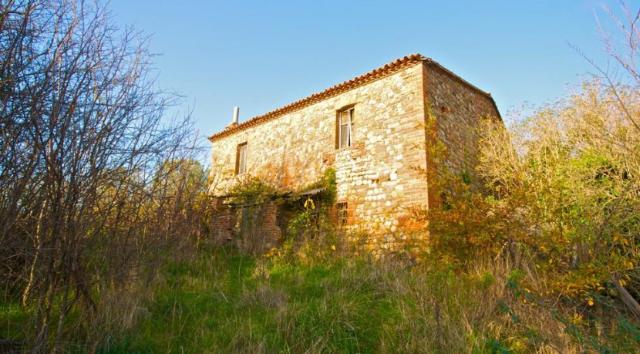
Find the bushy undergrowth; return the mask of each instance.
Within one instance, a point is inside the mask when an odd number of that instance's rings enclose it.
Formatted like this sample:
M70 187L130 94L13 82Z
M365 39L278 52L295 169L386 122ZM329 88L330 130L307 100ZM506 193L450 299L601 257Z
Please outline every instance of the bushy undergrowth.
M507 261L481 262L464 269L427 262L417 266L407 267L398 263L376 261L350 256L281 258L277 256L257 258L240 254L230 249L203 249L196 258L165 265L162 278L153 288L151 299L139 310L141 314L136 325L105 342L101 349L102 353L138 352L293 352L430 352L484 353L507 352L563 352L606 351L637 352L640 339L638 329L623 318L608 317L608 325L596 330L593 325L594 320L552 301L534 296L533 291L521 285L533 278Z
M75 3L11 2L0 17L0 58L11 78L4 93L7 108L1 120L8 129L0 145L5 153L0 160L0 215L5 225L0 236L0 351L64 352L234 352L260 353L379 352L383 353L640 352L640 163L640 76L637 72L640 43L636 14L630 18L630 27L621 26L629 54L609 53L628 77L624 86L600 69L605 83L589 82L579 93L558 104L544 108L506 130L494 125L480 129L477 171L447 171L447 150L437 140L437 122L427 119L428 154L430 207L422 224L429 231L429 246L377 261L343 243L334 225L319 224L320 216L328 216L336 195L336 178L333 169L299 193L285 192L255 179L248 179L231 191L232 201L250 209L286 196L294 216L287 225L283 244L263 256L243 255L231 249L207 247L212 208L210 197L205 193L204 170L193 158L188 121L166 127L161 120L172 99L155 90L148 74L148 49L128 33L117 34L99 1L92 10Z
M328 352L525 353L640 352L640 328L629 302L621 301L621 290L628 289L632 301L638 294L638 230L640 155L627 153L638 151L638 131L618 117L609 91L589 85L582 94L557 107L544 110L509 131L489 127L482 133L479 175L485 182L480 188L454 174L443 174L441 204L427 211L430 247L409 255L421 261L407 261L408 256L371 260L329 225L317 222L317 205L301 194L298 217L290 221L284 243L262 256L243 255L232 249L201 247L188 257L161 256L162 262L144 265L159 275L113 291L108 287L96 287L94 296L104 307L99 327L85 329L95 347L84 347L81 334L65 333L63 337L79 341L65 344L65 348L111 353L128 352L276 352L307 353ZM12 297L6 296L0 312L0 332L3 337L21 339L31 324L28 310ZM266 200L275 190L257 181L250 181L237 195L240 201ZM79 322L78 313L72 312L65 321ZM513 141L516 150L509 148L503 141ZM633 99L629 107L640 107Z
M442 173L443 206L429 209L428 216L432 233L431 242L433 254L444 262L463 264L476 257L489 259L508 254L530 272L535 272L535 280L545 285L536 290L539 295L558 297L563 303L597 316L599 311L626 312L624 302L630 315L640 316L636 299L640 291L640 276L638 262L640 255L640 185L637 177L640 173L640 129L620 111L639 112L638 91L627 87L617 87L615 91L596 82L586 83L581 92L558 104L541 110L507 130L500 126L491 125L480 129L480 160L477 171L483 182L482 189L475 188L454 174ZM625 98L624 107L616 101L616 94Z

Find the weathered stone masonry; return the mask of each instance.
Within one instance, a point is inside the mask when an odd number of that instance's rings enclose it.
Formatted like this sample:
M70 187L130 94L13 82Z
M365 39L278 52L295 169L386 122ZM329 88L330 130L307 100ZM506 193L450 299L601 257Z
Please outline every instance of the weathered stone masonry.
M246 178L257 177L283 190L296 191L320 179L327 167L336 170L337 202L347 202L350 228L362 227L378 237L388 237L382 243L392 242L388 235L398 234L406 225L411 208L429 208L429 187L426 175L428 134L424 134L426 118L430 113L435 119L438 138L444 142L449 152L447 162L450 167L459 171L472 170L475 163L475 137L473 129L484 116L500 117L491 97L433 61L418 55L412 55L395 61L383 67L269 113L230 127L210 137L212 144L211 194L223 197L233 185ZM336 149L337 112L348 106L354 106L351 147ZM246 174L236 175L237 145L247 143ZM219 227L229 229L224 223L234 223L232 219L220 204ZM280 232L269 226L265 226L271 234Z

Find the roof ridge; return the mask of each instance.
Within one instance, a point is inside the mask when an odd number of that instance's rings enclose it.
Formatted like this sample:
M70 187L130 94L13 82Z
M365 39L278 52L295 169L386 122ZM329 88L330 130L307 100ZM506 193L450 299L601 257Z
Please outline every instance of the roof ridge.
M364 85L397 72L411 65L421 62L426 62L435 66L447 74L473 89L491 98L490 94L478 88L435 61L418 53L414 53L394 60L384 65L353 78L334 85L322 91L310 95L306 97L285 105L261 115L255 116L241 123L230 126L208 137L210 141L227 136L233 133L275 118L285 114L305 107L354 88Z

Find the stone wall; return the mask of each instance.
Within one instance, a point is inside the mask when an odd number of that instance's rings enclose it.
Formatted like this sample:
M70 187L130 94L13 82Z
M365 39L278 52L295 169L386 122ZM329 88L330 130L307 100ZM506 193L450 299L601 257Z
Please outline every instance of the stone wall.
M433 142L426 127L429 114L435 119L435 130L437 137L447 148L446 167L457 173L473 173L477 158L475 130L483 116L499 117L495 104L489 96L429 59L424 59L368 83L354 86L338 94L228 134L217 135L212 141L211 194L225 196L229 189L244 179L257 177L283 191L299 191L320 179L328 167L336 170L337 202L348 204L348 229L354 231L363 230L369 237L368 243L375 248L388 248L406 239L411 230L419 230L418 234L425 236L424 225L417 225L410 216L413 208L427 209L437 192L428 190L428 176L438 167L429 160L429 147ZM354 108L354 115L351 147L336 150L336 115L339 110L352 104ZM235 173L237 145L245 143L247 147L247 172L239 177ZM221 227L228 227L224 211L218 221Z
M422 65L418 63L393 74L266 122L213 141L212 156L211 192L215 195L224 195L229 188L242 179L255 176L284 190L299 190L320 179L326 168L333 167L336 171L338 202L347 202L352 227L365 226L367 230L380 229L396 231L401 216L407 213L407 209L416 206L425 208L427 200L427 186L423 171L427 167L424 155L425 138L424 131L424 97L422 89ZM350 148L336 149L336 112L347 105L354 105L353 144ZM247 142L247 173L242 176L235 176L236 145Z
M430 168L441 171L443 167L458 175L467 175L477 182L477 180L473 178L478 160L478 138L477 129L483 119L490 119L502 125L499 113L492 98L487 94L477 89L456 76L428 63L425 63L425 77L426 111L434 120L435 138L445 146L446 152L440 158L444 166L438 166L433 163L429 164ZM438 203L437 192L433 190L434 183L429 183L432 187L430 191L430 200L431 206ZM432 140L426 144L435 144ZM428 153L433 153L428 148ZM430 176L435 176L431 172Z

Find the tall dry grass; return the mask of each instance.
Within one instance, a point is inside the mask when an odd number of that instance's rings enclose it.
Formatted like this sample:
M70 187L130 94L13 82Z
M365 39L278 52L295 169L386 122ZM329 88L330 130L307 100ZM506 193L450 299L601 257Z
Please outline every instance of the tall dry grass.
M138 318L134 326L122 332L100 350L104 352L159 351L264 353L278 352L299 353L341 352L422 353L493 353L500 352L531 353L633 352L638 350L638 331L619 318L590 316L555 297L540 296L548 285L545 278L528 266L529 260L516 265L507 257L473 261L462 268L428 260L416 265L390 260L380 260L338 252L331 257L314 257L317 252L301 255L261 257L243 255L232 249L203 249L196 258L166 265L152 288L151 300L143 304L145 315Z

